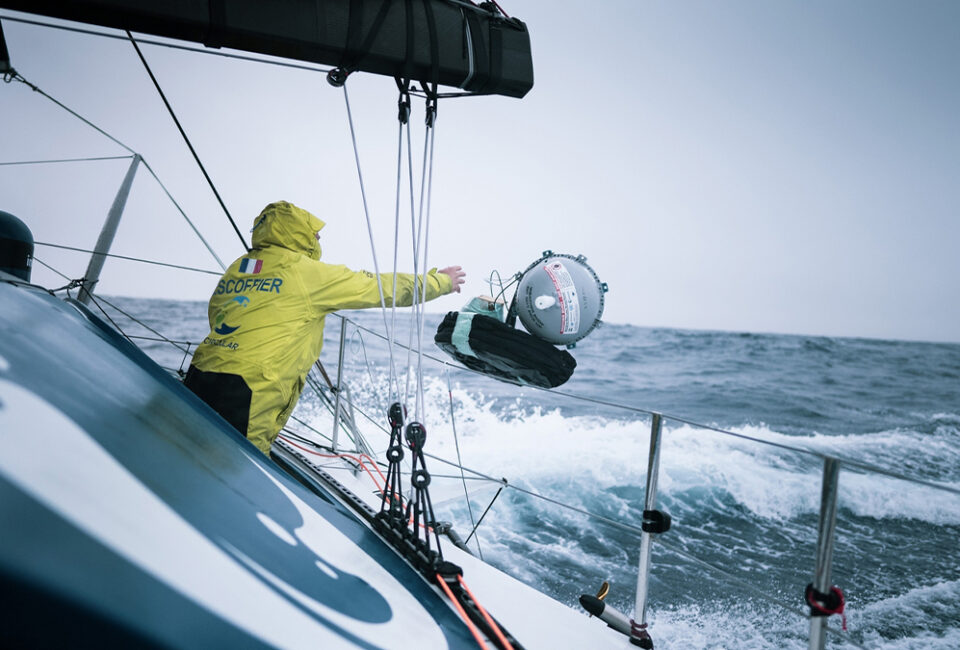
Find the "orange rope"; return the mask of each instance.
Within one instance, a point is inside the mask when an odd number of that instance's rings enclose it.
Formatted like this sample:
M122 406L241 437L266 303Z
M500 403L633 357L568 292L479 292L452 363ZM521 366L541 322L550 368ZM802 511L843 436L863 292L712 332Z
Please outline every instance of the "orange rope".
M486 650L487 646L481 637L479 631L474 624L469 618L464 610L453 594L443 578L438 573L436 576L439 584L455 607L468 627L481 649Z
M364 453L359 457L367 459L369 462L376 470L384 484L386 483L386 479L381 470L378 464L367 454Z
M457 575L458 579L461 585L479 610L486 621L493 630L505 650L514 650L513 646L507 640L503 634L499 626L483 607L475 597L463 579L462 575Z
M287 443L301 450L314 455L327 458L345 458L351 460L359 465L370 477L381 494L384 492L384 489L380 484L364 462L359 458L349 454L326 454L304 447L281 435L280 437ZM370 458L364 454L363 456Z

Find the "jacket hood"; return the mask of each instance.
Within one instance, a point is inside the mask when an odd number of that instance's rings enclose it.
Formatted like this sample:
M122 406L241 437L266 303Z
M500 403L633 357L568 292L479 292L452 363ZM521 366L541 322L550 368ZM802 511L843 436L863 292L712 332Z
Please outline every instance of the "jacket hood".
M314 234L325 226L324 222L309 212L285 201L268 204L254 221L252 244L255 249L270 246L279 246L305 255L319 261L321 253L320 245Z

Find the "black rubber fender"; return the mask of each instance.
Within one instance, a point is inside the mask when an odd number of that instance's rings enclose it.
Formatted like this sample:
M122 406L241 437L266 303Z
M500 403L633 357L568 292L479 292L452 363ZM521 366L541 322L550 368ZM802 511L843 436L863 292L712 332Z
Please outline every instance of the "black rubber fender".
M434 340L440 348L467 367L505 382L549 388L560 386L571 377L576 366L576 361L571 354L525 332L507 325L494 318L478 314L461 312L449 312L439 326ZM461 332L456 344L453 339L457 329ZM465 339L468 345L464 345L463 331L469 331Z

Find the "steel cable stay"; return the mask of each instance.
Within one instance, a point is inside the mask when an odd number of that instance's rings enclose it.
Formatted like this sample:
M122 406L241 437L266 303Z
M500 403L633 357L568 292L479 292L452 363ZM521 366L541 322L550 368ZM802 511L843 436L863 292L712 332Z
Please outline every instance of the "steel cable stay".
M168 111L189 150L196 162L214 195L224 212L246 251L251 250L232 216L200 159L167 98L139 46L129 30L127 30L126 34Z
M173 196L146 159L124 143L101 128L88 119L84 117L27 80L18 73L10 78L24 84L62 109L124 149L130 152L131 156L105 157L43 161L29 161L34 164L45 163L76 162L90 160L128 159L133 156L140 155L140 160L194 233L222 269L227 268L207 240L199 231L196 226Z

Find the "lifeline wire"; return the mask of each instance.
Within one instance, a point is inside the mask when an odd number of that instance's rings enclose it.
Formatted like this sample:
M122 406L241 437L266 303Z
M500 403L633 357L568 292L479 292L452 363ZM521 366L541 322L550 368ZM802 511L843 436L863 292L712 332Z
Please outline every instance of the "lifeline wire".
M110 307L129 319L146 329L160 337L181 351L186 353L186 350L180 346L174 341L166 337L161 333L124 311L101 296L96 297L92 294L90 294L92 299L97 302L98 298ZM106 314L102 307L99 308ZM118 326L117 329L123 333ZM125 338L127 336L124 332ZM100 306L98 301L98 307Z
M659 413L666 420L671 420L709 431L771 447L782 449L823 460L829 457L838 460L842 465L868 472L880 474L899 480L954 494L960 495L960 489L932 481L916 478L865 462L832 456L806 448L787 445L726 430L665 413ZM618 409L629 412L650 415L660 412L567 392L530 385L526 387L586 402ZM482 375L483 373L457 365L443 359L430 355L424 356L437 363L465 372ZM357 328L381 339L385 338L376 332L351 321Z
M220 276L221 272L208 270L161 262L110 253L96 253L99 255L154 265ZM95 253L95 251L68 246L36 241L34 245L44 246L73 251L87 253Z

